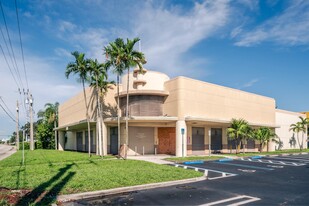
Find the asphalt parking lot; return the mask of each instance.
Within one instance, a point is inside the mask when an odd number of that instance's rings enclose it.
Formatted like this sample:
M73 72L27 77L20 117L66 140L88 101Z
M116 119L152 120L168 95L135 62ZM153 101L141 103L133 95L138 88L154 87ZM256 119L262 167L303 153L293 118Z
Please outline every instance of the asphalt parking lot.
M208 179L203 181L188 184L138 191L100 198L77 201L65 205L210 205L305 205L309 205L309 154L303 154L299 155L291 155L281 156L261 157L257 156L249 158L243 158L235 160L231 160L227 159L219 161L210 161L202 163L192 164L180 164L176 166L188 169L193 169L208 175Z

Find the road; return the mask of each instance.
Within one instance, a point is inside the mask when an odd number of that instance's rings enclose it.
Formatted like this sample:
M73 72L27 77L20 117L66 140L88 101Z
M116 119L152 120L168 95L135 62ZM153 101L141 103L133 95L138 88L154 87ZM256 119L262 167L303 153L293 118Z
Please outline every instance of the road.
M16 148L13 146L8 145L0 144L0 160L2 160L8 157L16 152Z

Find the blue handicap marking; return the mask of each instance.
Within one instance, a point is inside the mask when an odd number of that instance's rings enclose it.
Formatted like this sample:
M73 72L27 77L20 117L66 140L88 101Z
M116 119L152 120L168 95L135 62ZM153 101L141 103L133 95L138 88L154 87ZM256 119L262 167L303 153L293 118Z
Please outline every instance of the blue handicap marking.
M251 159L261 159L263 157L261 156L252 156Z
M188 165L193 164L202 164L205 162L203 161L189 161L182 163Z
M231 158L224 158L217 161L221 162L225 162L232 161L234 160Z

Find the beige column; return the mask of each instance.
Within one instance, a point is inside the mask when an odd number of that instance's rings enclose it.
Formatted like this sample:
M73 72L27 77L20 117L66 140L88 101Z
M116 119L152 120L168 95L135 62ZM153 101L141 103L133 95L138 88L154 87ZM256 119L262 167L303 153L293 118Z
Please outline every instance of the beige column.
M62 150L61 151L65 150L65 144L64 146L65 140L64 136L65 132L61 131L58 132L59 137L58 146L58 150Z
M176 156L180 157L183 156L187 156L187 146L186 142L187 130L186 122L183 120L178 120L176 123ZM183 134L182 135L182 130L185 133Z
M154 127L154 144L155 154L157 154L158 150L157 152L159 142L158 135L158 127Z
M108 140L107 136L108 137L106 124L103 122L102 125L102 134L103 132L102 136L102 140L103 138L102 142L103 146L102 144L101 146L103 150L102 153L103 155L107 155L107 145L108 143L107 138Z
M224 127L222 129L222 152L227 153L228 151L228 140L227 133L227 129L228 128Z
M210 154L209 153L209 145L211 145L211 135L210 137L211 133L211 128L210 126L206 126L205 128L205 132L204 137L205 137L204 141L207 148L205 148L205 151L207 151L206 153Z

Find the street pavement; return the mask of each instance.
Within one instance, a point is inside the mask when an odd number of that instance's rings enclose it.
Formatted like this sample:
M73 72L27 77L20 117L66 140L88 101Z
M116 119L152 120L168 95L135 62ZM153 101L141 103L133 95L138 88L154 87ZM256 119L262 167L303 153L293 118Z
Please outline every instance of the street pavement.
M16 148L13 146L2 144L0 144L0 160L2 160L8 157L16 152Z
M301 155L275 156L256 158L246 158L235 160L221 161L223 162L215 161L205 162L201 164L185 165L177 165L180 167L191 169L197 168L197 172L204 172L208 169L208 180L191 183L160 188L137 191L120 193L120 194L92 199L80 200L64 204L73 206L88 205L184 205L278 205L309 205L309 154L303 154Z

